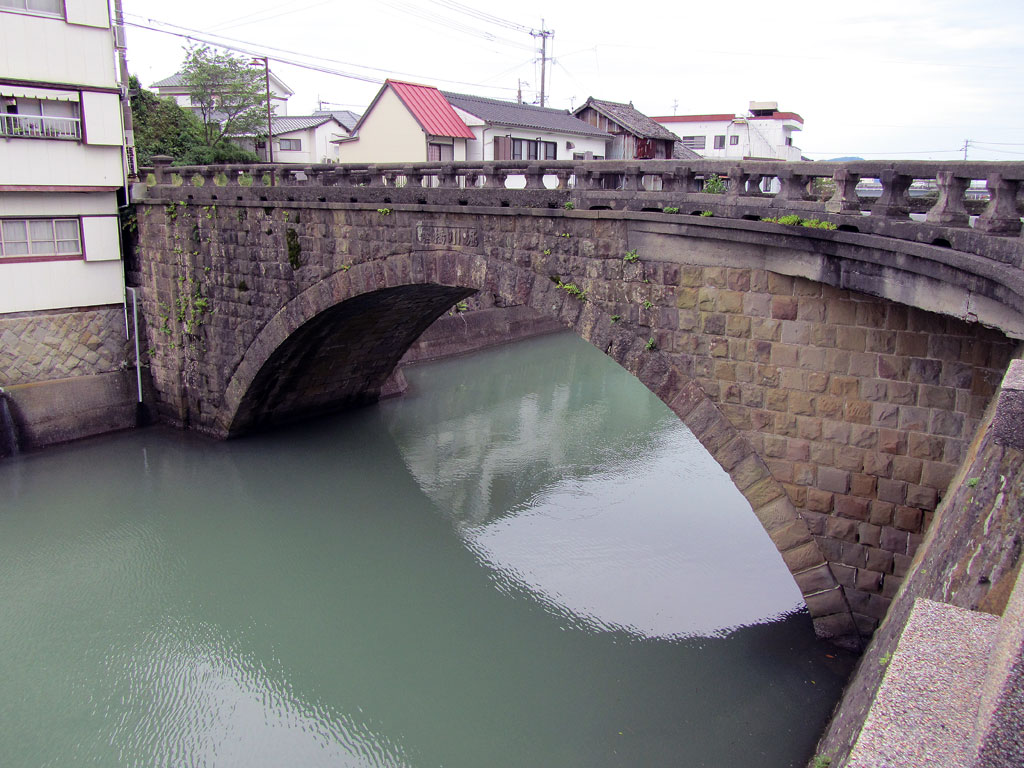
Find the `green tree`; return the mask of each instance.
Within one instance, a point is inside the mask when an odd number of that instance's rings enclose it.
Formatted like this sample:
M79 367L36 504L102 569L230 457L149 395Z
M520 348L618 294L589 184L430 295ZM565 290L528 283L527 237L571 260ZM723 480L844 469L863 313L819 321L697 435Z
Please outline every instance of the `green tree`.
M203 125L204 143L210 147L217 147L235 136L264 135L267 118L267 99L262 70L254 68L247 60L229 53L218 53L205 46L189 48L182 69L183 80L190 90L191 105Z
M137 77L133 75L130 79L131 106L133 118L137 161L140 166L150 166L153 155L168 155L175 158L175 165L207 164L235 162L257 162L258 158L254 153L246 151L226 141L213 148L206 144L203 124L193 112L178 105L173 98L160 96L142 87Z

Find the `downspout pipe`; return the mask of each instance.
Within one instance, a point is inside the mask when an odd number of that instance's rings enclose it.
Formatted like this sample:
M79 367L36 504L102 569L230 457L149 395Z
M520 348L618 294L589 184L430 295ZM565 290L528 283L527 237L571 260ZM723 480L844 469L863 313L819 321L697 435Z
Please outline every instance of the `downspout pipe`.
M140 353L138 326L138 313L136 288L128 286L125 287L126 294L130 292L132 299L132 320L133 324L132 335L134 339L135 364L137 384L136 421L136 426L142 426L145 422L145 409L143 403L143 393L141 372Z

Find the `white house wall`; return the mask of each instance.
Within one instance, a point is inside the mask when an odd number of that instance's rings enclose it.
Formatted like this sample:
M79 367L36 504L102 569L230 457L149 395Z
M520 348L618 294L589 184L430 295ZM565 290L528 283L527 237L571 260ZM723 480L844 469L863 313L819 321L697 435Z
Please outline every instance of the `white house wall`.
M574 153L590 152L599 157L605 156L608 143L604 138L577 136L561 133L538 132L534 129L525 129L501 126L489 126L471 125L470 127L477 140L468 143L468 161L494 160L494 136L509 136L514 139L553 142L557 144L557 160L571 160ZM575 144L573 149L566 147L569 142Z
M118 259L96 263L83 261L59 261L16 263L0 263L0 313L118 304L124 301L122 264Z
M0 139L0 189L6 186L45 186L108 187L114 189L123 185L123 169L121 148L113 146L91 146L68 140L22 139Z
M381 95L359 128L359 139L339 144L339 158L342 163L420 162L426 160L426 137L422 128L392 89L388 88Z
M0 77L21 80L55 83L72 83L86 86L116 88L116 73L111 31L107 28L66 23L60 19L4 12L0 16ZM106 0L77 0L78 4L91 8L82 15L95 19L101 11L106 16Z

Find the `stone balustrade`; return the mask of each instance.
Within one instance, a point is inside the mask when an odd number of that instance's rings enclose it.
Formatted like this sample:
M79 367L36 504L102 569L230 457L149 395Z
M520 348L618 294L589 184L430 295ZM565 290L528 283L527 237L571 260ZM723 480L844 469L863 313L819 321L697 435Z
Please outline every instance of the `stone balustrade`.
M148 188L185 187L194 199L245 199L244 189L252 199L311 202L569 208L580 210L627 210L757 221L789 215L828 222L841 231L874 234L959 250L1021 267L1023 261L1020 189L1024 179L1024 163L980 162L861 161L844 163L711 160L689 161L561 161L443 162L296 166L268 164L194 166L172 167L170 157L157 157L153 169L143 169Z

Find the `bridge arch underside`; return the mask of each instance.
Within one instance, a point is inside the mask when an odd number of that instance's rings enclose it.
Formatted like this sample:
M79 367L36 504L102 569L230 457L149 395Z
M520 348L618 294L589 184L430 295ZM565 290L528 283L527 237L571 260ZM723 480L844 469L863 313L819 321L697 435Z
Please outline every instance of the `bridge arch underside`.
M861 644L857 620L817 541L776 478L742 433L733 426L694 378L682 372L667 353L650 347L648 338L616 322L594 302L575 299L549 278L510 263L462 251L443 261L420 252L357 265L333 275L289 302L251 343L229 384L219 417L220 433L230 436L374 401L402 355L428 325L459 300L478 291L489 291L508 304L527 304L540 313L556 317L632 373L674 410L731 476L775 544L804 597L818 634L852 648Z
M474 293L474 289L431 284L398 286L355 296L320 311L297 328L270 354L248 386L231 419L227 435L232 436L375 402L402 355L432 322L456 302Z

